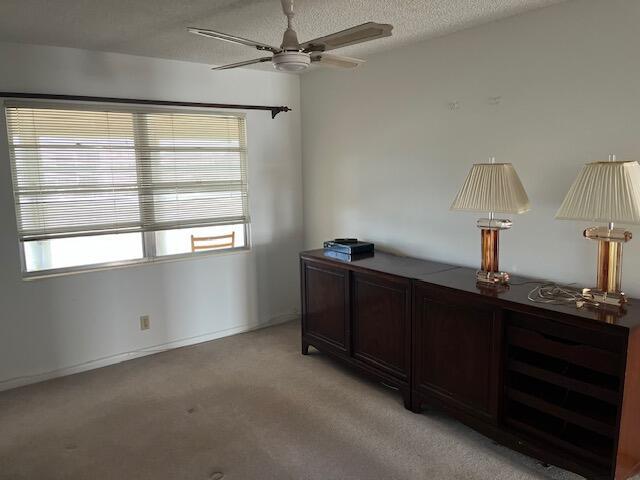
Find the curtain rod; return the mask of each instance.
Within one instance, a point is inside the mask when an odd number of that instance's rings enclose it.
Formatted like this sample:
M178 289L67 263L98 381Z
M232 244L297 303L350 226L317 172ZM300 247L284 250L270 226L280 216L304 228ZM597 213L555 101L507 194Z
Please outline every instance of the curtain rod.
M272 119L276 117L278 113L292 111L288 106L265 106L215 103L184 102L160 100L130 99L126 98L84 96L49 94L41 94L10 92L0 92L0 97L11 98L33 99L56 100L114 103L122 103L144 105L171 106L205 108L218 108L248 110L259 110L270 111Z

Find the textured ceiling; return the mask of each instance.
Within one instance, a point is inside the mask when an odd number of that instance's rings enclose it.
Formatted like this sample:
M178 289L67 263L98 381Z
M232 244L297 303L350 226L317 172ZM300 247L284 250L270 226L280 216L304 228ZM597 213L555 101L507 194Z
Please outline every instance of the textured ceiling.
M280 44L286 21L281 11L280 0L0 0L0 41L61 46L181 60L220 65L260 57L262 53L249 48L208 39L186 33L185 26L194 26L213 29L274 45ZM300 42L368 21L394 24L393 36L338 50L339 54L365 57L369 54L448 33L475 25L557 3L563 0L297 0L295 24ZM270 68L268 64L256 68Z

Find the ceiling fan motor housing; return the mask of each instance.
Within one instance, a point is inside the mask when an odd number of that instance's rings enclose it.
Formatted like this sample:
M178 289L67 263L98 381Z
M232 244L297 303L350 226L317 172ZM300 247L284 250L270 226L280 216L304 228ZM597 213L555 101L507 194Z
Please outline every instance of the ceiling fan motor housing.
M283 36L281 47L282 50L287 51L300 50L299 46L299 42L297 38L297 33L291 28L287 28Z
M311 62L310 55L307 53L296 51L284 51L273 56L272 61L273 64L276 69L282 71L299 71L307 69Z

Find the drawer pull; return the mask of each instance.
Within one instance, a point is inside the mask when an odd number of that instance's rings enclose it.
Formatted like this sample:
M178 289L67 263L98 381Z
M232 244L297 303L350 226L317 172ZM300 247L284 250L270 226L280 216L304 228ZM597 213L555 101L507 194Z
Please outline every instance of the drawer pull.
M582 345L581 343L558 337L550 335L540 332L536 332L544 338L550 341L563 344L569 346L577 346Z
M380 382L381 385L395 391L399 391L399 388L394 386L392 386L384 382Z

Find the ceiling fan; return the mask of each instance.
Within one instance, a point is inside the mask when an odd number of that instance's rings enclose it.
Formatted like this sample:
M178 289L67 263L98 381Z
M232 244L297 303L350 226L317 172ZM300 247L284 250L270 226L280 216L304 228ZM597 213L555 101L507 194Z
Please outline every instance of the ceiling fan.
M369 22L332 34L302 43L298 41L296 31L291 27L294 14L293 7L294 0L281 0L283 11L287 19L287 27L280 47L276 47L239 37L207 29L189 27L188 32L223 41L254 47L258 50L272 52L272 56L245 61L213 68L213 70L225 70L270 61L277 70L291 72L306 70L312 62L345 68L353 68L365 62L362 60L325 53L327 51L390 36L393 29L392 25Z

